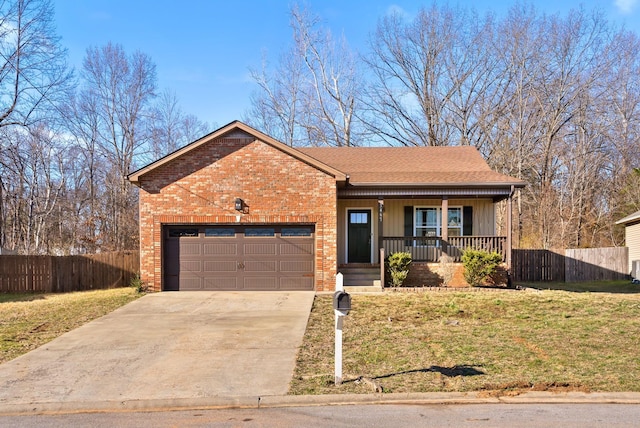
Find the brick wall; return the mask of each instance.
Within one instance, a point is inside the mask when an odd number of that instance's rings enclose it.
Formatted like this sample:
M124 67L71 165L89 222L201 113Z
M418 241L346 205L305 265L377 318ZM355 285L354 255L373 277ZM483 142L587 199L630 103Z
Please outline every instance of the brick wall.
M315 281L317 291L333 290L336 267L336 185L333 177L279 150L248 135L236 133L231 137L217 139L204 144L140 177L140 224L141 278L148 283L153 290L160 291L162 286L162 226L166 224L263 223L314 223L316 236ZM248 206L248 213L240 213L234 209L234 202L238 197L243 199Z
M408 277L403 285L407 287L436 287L440 286L453 287L470 287L464 277L464 267L462 263L443 263L413 262L410 266ZM486 285L493 286L506 286L508 282L506 266L501 265L495 275L487 281ZM444 277L450 276L449 284L444 284Z
M448 264L420 262L414 262L410 265L409 274L404 285L410 287L428 287L445 286L444 279L447 274L444 269L452 269L449 273L452 277L450 281L446 286L451 287L468 287L468 283L465 280L463 274L464 266L460 263L452 263Z

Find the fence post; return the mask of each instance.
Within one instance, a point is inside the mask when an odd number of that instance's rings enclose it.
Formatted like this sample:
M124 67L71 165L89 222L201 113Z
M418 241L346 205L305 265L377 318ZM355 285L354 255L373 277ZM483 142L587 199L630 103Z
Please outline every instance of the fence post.
M54 283L56 276L57 269L55 267L55 261L53 256L49 256L48 259L49 259L48 268L49 277L46 292L53 292L55 288Z

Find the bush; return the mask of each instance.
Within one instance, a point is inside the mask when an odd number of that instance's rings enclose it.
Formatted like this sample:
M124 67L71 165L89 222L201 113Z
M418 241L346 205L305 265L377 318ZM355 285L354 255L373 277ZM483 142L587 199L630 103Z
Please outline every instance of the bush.
M389 271L391 278L391 285L394 287L398 287L402 286L408 275L409 271L409 266L412 261L412 257L410 253L406 252L397 252L391 254L388 258L387 262L388 262Z
M462 259L464 267L464 277L468 284L472 286L478 286L483 284L483 282L496 273L498 267L502 261L502 256L496 252L489 252L481 250L468 249L463 252Z
M148 286L145 282L141 280L140 273L136 273L132 278L129 285L135 289L137 293L146 293L148 290Z

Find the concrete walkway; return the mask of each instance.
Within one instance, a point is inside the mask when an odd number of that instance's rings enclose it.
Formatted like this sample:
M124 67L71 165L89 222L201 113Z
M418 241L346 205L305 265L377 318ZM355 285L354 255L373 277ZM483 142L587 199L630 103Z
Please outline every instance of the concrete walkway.
M95 407L89 404L140 401L163 402L199 400L207 401L208 397L244 397L253 401L262 396L286 395L293 372L297 350L301 344L314 296L314 292L166 292L147 295L103 317L66 334L35 350L16 359L0 365L0 412L30 408L72 408Z

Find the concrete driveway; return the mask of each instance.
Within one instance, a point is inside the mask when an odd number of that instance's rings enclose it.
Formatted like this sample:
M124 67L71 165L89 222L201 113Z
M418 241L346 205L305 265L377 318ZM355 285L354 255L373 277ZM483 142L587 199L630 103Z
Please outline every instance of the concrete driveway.
M314 296L314 292L167 292L147 295L99 319L82 326L31 352L0 366L0 411L35 403L93 403L110 401L200 399L207 397L256 397L286 394L293 372L297 350L301 344Z

